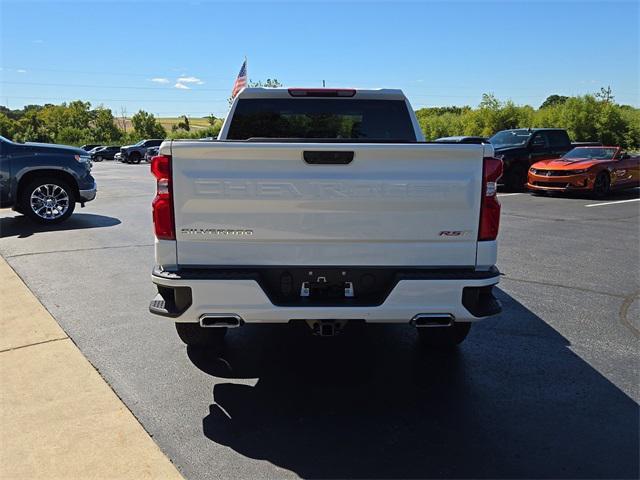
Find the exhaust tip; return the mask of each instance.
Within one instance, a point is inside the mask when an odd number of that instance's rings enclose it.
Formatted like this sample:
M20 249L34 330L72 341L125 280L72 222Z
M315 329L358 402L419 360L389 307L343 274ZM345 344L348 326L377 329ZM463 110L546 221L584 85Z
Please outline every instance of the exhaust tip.
M452 314L418 314L409 322L417 328L443 328L450 327L453 325L455 318Z
M199 322L200 326L204 328L233 328L240 327L244 323L242 319L239 315L235 314L205 314L200 317Z

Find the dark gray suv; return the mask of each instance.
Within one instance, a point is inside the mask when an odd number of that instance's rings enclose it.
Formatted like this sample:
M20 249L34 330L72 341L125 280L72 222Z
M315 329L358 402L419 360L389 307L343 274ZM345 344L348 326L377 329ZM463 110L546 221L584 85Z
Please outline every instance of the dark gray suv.
M164 140L160 139L148 139L146 140L142 140L134 145L125 146L121 147L119 161L126 163L140 163L144 158L147 148L159 146Z

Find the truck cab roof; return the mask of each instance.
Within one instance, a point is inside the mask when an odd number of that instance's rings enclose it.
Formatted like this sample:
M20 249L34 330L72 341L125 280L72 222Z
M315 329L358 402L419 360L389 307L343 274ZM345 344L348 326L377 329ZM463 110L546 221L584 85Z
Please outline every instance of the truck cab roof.
M260 88L245 88L237 96L238 99L267 98L290 98L295 97L320 98L349 98L368 99L391 100L405 100L406 98L401 89L387 89L383 88L375 89L343 88L290 87L286 88Z
M312 87L270 88L244 88L235 98L218 136L218 140L279 139L327 139L340 140L351 139L362 142L366 139L377 141L424 141L424 137L412 107L401 89L316 88Z

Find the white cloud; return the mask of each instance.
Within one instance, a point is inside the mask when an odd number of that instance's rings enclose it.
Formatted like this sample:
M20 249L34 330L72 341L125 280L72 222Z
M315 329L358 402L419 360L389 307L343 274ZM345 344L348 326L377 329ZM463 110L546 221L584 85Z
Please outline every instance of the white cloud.
M190 87L182 83L179 82L175 84L174 87L178 89L190 89Z
M162 84L166 84L170 81L166 78L159 77L155 77L150 79L151 82Z
M182 76L177 79L177 82L182 83L192 83L200 85L204 84L204 82L200 79L196 77L192 76Z
M19 73L27 73L27 70L23 69L17 69L16 72Z

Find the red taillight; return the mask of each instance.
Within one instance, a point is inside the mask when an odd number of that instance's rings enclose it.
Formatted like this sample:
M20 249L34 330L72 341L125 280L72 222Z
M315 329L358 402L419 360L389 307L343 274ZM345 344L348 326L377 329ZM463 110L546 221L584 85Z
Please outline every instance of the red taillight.
M483 160L483 175L482 194L480 212L480 218L478 238L479 241L486 241L495 240L498 234L500 217L501 206L497 198L497 181L502 176L503 170L503 164L502 160L491 157L485 157Z
M151 163L151 171L157 180L157 190L156 195L152 203L153 219L155 234L158 239L169 240L175 240L175 230L171 178L171 156L163 155L159 155L152 158Z

